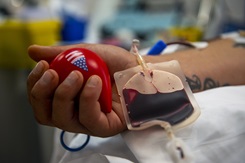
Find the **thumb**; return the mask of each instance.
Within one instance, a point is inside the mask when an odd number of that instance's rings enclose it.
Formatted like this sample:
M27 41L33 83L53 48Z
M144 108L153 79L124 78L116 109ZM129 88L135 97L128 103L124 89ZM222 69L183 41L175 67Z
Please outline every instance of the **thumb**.
M46 60L47 62L51 62L56 56L64 50L64 48L57 46L58 47L52 46L43 46L35 45L31 45L28 49L28 55L35 61Z
M75 45L58 46L49 46L31 45L28 49L28 53L31 58L35 61L45 60L50 63L57 55L64 51L68 49L77 47L84 48L89 48L90 46L91 50L93 46L92 46L89 44L73 44Z

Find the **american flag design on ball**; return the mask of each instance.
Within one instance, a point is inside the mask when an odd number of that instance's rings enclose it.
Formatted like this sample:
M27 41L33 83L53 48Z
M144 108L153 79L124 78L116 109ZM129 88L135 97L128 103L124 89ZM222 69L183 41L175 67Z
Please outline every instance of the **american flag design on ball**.
M76 50L74 51L73 51L67 55L65 56L67 60L68 61L74 65L82 69L83 70L88 71L87 63L86 62L86 58L83 54L82 52Z

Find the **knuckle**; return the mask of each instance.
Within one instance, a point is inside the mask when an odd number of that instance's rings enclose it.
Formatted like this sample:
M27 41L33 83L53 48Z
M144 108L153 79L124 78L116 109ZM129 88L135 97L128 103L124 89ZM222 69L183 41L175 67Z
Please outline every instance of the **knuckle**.
M63 129L67 126L59 120L55 118L54 119L53 117L52 122L54 125L55 126L61 129Z
M98 92L98 90L94 89L84 89L82 92L81 96L86 100L90 99L95 96Z
M34 79L36 79L36 76L31 72L27 77L27 81L29 82Z
M70 90L71 92L71 88L69 86L65 85L61 85L59 88L59 89L56 90L55 94L55 98L58 100L63 100L67 98L67 94L68 94Z
M31 86L31 82L32 78L30 73L27 78L27 83L26 81L27 86Z
M35 74L31 72L27 77L27 85L30 85L34 82L32 81L37 81L40 77L40 76Z
M30 98L33 100L38 100L38 92L34 89L33 88L30 92Z
M66 93L60 90L58 90L55 92L55 96L54 96L56 100L60 101L64 101L66 98Z
M52 126L52 124L50 118L42 118L36 115L35 114L35 118L37 122L38 123L42 125Z

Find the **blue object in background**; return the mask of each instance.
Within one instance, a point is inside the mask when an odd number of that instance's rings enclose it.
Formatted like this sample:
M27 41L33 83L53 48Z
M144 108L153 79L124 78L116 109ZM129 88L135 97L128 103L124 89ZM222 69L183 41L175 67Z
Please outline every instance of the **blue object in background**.
M88 19L87 21L86 18L83 18L77 17L67 13L64 13L63 16L63 24L61 32L61 37L62 41L67 42L73 42L83 40L86 36L86 31Z
M224 25L222 29L222 33L223 33L235 32L241 30L245 30L245 24L239 23L241 24L232 23L228 23Z
M164 49L165 49L167 45L161 40L160 39L157 43L156 41L156 45L155 43L148 52L147 54L150 55L157 55L161 54Z

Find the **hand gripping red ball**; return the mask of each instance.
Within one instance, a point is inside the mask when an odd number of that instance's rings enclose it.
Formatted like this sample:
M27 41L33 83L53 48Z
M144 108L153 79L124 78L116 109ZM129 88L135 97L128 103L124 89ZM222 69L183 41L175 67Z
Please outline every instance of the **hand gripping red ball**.
M81 48L72 48L61 53L51 62L50 67L50 68L55 70L58 74L60 83L74 70L78 70L79 71L83 74L84 78L84 83L87 83L86 82L90 76L94 75L98 75L102 80L102 91L99 100L101 107L102 111L106 113L108 113L111 111L112 105L111 85L110 76L107 66L105 63L98 55L91 51L87 49Z

